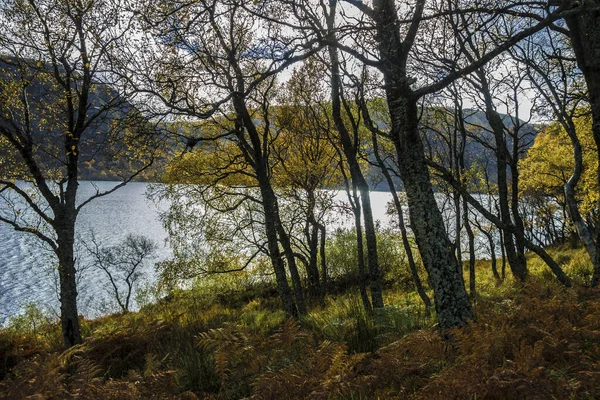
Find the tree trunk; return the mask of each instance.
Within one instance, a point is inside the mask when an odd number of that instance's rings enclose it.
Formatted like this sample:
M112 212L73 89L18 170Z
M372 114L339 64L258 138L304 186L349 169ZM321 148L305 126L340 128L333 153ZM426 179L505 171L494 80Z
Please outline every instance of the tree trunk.
M462 110L462 105L457 98L455 101L455 114L460 120L455 122L455 127L457 122L459 129L454 129L454 138L453 151L455 155L456 175L457 181L461 182L466 169L465 156L467 141L467 130L465 126ZM475 273L475 236L473 232L469 218L469 209L467 201L463 199L462 204L462 208L463 223L467 232L469 255L469 287L471 298L476 298ZM460 211L460 203L461 197L457 190L453 188L453 193L456 203L457 215ZM459 220L457 217L457 243L460 243L460 229ZM461 132L460 147L458 138L457 131ZM463 279L464 286L464 276L461 268L460 274ZM462 263L459 265L462 267Z
M504 224L509 225L514 225L512 222L509 201L507 172L508 162L508 150L506 144L504 132L504 124L500 116L493 107L493 102L489 90L485 76L481 73L479 74L486 105L486 117L494 134L496 149L495 153L497 162L497 174L498 198L500 209L500 217ZM504 240L505 250L509 265L514 276L521 282L525 281L527 274L527 269L523 258L518 256L514 232L504 231Z
M404 213L390 173L380 155L377 137L376 133L373 133L372 138L374 155L385 178L389 188L397 214L399 226L401 233L403 246L408 262L410 271L418 293L424 304L426 311L426 315L430 315L431 301L424 289L417 269L410 243L408 239L408 235L404 220Z
M463 203L463 214L464 224L467 234L468 238L469 254L469 288L471 297L474 298L476 297L476 289L475 282L476 278L475 273L475 242L475 236L471 227L469 219L468 204L465 200Z
M305 235L307 240L309 251L309 258L307 268L309 294L314 297L318 297L321 302L323 302L323 293L322 282L320 282L319 270L318 266L319 260L319 224L315 216L316 199L314 191L310 190L307 190L308 206L307 221L305 228Z
M496 258L494 239L492 235L489 235L488 238L490 244L491 256L491 266L494 277L500 282L501 278L498 272L497 265L497 256Z
M396 192L394 191L392 195L395 206L397 210L403 245L407 258L412 277L419 295L424 304L426 310L426 314L429 315L432 306L431 301L422 284L418 271L410 243L408 239L408 234L406 229L402 207L400 203Z
M67 348L83 342L78 318L77 303L76 271L75 266L74 248L75 226L74 210L68 215L64 215L57 219L61 225L56 227L58 248L57 253L59 264L58 270L59 274L60 292L61 323L63 339L63 345Z
M600 187L600 12L597 8L598 6L597 1L582 2L573 3L573 7L590 7L594 9L583 11L565 18L568 27L570 32L571 41L576 55L577 63L583 74L588 87L589 101L591 107L592 117L592 131L597 150L599 160L597 170L598 187ZM595 238L596 247L595 252L596 256L592 259L593 267L592 286L597 286L600 282L600 248L599 250L600 241L597 232Z
M449 137L450 163L450 169L455 175L455 179L460 182L462 180L461 176L464 169L464 146L461 145L459 149L458 131L461 130L462 145L466 140L466 130L462 121L462 108L459 104L458 94L455 99L455 128ZM454 228L455 234L455 253L456 255L459 275L464 286L464 278L463 267L461 235L462 225L462 221L461 198L457 191L453 188L452 197L454 202L455 220ZM459 128L463 129L457 129L457 123ZM458 115L458 122L456 119Z
M329 282L328 272L326 258L326 230L324 225L319 224L320 238L320 249L319 249L321 265L321 281L322 289L324 296L328 292Z
M367 292L367 283L369 279L366 269L364 259L364 251L363 236L361 218L361 210L360 199L356 192L357 192L356 188L353 183L353 191L354 205L353 209L355 224L355 228L357 239L357 258L359 277L359 290L362 302L364 307L367 312L371 312L372 308L372 305Z
M307 271L309 293L313 296L321 297L321 285L318 266L319 258L319 231L316 225L309 226L310 232L308 244L310 256Z
M482 229L479 230L485 235L488 240L490 248L491 266L492 272L495 278L499 281L501 280L497 267L497 264L496 249L493 235L490 233Z
M491 222L495 224L498 228L508 232L514 233L514 226L505 223L498 217L491 212L472 196L467 190L454 180L450 173L442 173L443 177L455 188L459 190L465 199L480 213ZM523 241L528 249L532 251L540 257L545 262L561 283L568 287L572 286L570 278L566 275L562 269L543 248L535 244L527 238L523 237ZM438 171L442 171L444 167L440 167L432 163Z
M403 49L411 47L400 39L399 25L395 1L390 0L374 0L373 5L373 18L376 24L379 52L385 84L386 98L391 120L391 137L397 152L399 172L405 186L410 214L411 226L434 293L435 306L440 327L443 333L455 327L464 325L473 319L470 301L458 272L458 264L446 231L442 215L436 202L428 168L426 164L425 154L418 127L418 99L414 96L406 70L408 55Z
M501 267L501 277L503 281L506 277L506 266L507 262L506 258L504 242L504 232L501 228L499 231L500 241L501 258L502 262Z
M369 273L371 296L372 304L374 308L384 308L381 280L382 278L378 258L376 231L372 211L368 186L365 181L359 190L361 198L361 202L365 228L365 236L367 247L367 262ZM362 180L364 181L364 176Z
M384 304L383 299L381 281L381 276L378 259L376 232L370 200L369 187L360 168L357 158L358 143L353 143L348 130L342 116L342 108L341 104L342 100L340 70L339 61L337 51L334 47L329 46L329 54L331 61L331 66L332 74L331 81L332 115L349 168L352 181L358 190L360 195L363 213L367 253L367 263L369 271L370 284L372 304L373 308L383 308Z
M276 213L276 227L278 234L279 240L282 246L287 262L288 269L289 269L295 296L297 309L300 315L305 314L307 310L304 297L301 278L298 270L296 261L289 236L285 230L279 216L277 205L277 200L276 197L274 202Z
M511 172L511 208L516 232L515 239L516 252L519 265L526 266L527 261L525 255L525 242L524 244L525 227L524 222L519 209L519 188L520 176L518 167L519 157L519 144L518 131L514 132L513 140L512 159L510 164Z
M397 151L399 171L405 186L410 214L411 226L424 264L428 273L430 283L434 291L435 306L440 326L444 331L465 324L473 318L470 302L460 275L457 261L453 253L453 246L448 238L442 216L435 199L425 158L424 150L418 130L417 105L415 101L401 96L399 91L389 91L388 104L392 119L393 140Z
M571 129L567 128L566 130L573 146L574 166L573 172L570 178L566 183L564 187L565 199L570 218L574 225L578 235L586 251L595 270L598 269L597 263L600 261L598 258L598 250L590 228L583 219L579 210L579 206L576 197L576 188L580 180L583 170L583 157L581 144L578 138L574 127Z
M454 204L455 210L455 224L454 228L455 234L455 253L457 258L458 272L464 286L463 260L462 257L461 230L462 230L462 212L461 208L460 197L455 190L453 193Z
M299 276L289 238L282 226L278 208L277 199L269 177L269 167L268 156L263 153L263 143L252 118L246 107L244 98L237 94L231 99L238 118L238 123L245 128L245 132L240 128L237 135L239 140L238 145L246 160L252 167L256 176L261 195L265 221L265 231L269 253L275 274L278 289L285 311L290 315L296 317L305 310L303 298ZM292 280L296 290L294 291L298 304L294 303L288 282L284 264L279 247L280 240L286 256ZM238 77L238 93L244 93L243 78ZM250 143L246 138L245 133L247 133ZM239 76L242 72L237 70Z
M279 294L285 310L290 316L297 317L299 312L293 299L291 290L289 286L281 253L279 247L276 225L277 219L274 203L274 194L270 188L261 184L260 187L262 198L263 209L265 216L265 230L269 254L275 274Z

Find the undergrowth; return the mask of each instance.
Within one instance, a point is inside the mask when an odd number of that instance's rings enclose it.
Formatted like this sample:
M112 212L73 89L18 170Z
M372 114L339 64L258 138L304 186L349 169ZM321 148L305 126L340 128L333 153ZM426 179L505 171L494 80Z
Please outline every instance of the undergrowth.
M516 285L509 279L502 283L493 278L487 262L477 262L478 297L473 301L477 320L464 329L453 332L449 341L443 342L432 318L427 316L415 293L405 293L404 285L386 290L386 308L367 314L354 292L329 297L324 305L316 307L298 321L290 320L280 311L276 297L258 297L239 305L203 301L191 291L181 291L136 313L109 316L81 323L86 336L84 343L65 351L60 351L60 333L57 324L39 320L39 315L31 310L30 319L22 318L0 332L0 398L7 399L303 399L307 398L324 399L592 399L600 397L600 290L586 288L590 270L581 251L557 250L554 255L576 283L572 289L561 288L538 259L530 259L531 277L526 285Z

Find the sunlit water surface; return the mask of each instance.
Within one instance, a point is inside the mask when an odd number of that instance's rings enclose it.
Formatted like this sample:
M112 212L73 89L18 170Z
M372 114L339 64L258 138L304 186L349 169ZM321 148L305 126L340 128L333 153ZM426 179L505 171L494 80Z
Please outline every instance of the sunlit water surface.
M58 311L58 297L54 271L56 260L48 250L35 238L31 235L14 231L11 227L0 223L0 322L5 322L8 317L19 312L25 303L33 303L50 311ZM77 229L80 235L87 236L92 230L99 244L106 246L121 243L128 234L142 234L153 240L158 246L158 256L163 259L169 257L170 252L166 239L167 235L159 219L159 207L146 197L147 183L131 183L106 196L96 199L82 209L77 221ZM80 280L78 301L81 315L95 316L108 311L112 298L106 286L106 277L101 270L87 269L84 273L84 279ZM90 182L80 182L80 198L86 198L97 190ZM89 264L89 258L82 247L78 252L79 266ZM95 185L102 191L107 190L116 185L112 182L96 182ZM153 268L148 267L145 274L149 281L153 279Z
M59 306L55 276L55 260L50 252L46 249L31 235L17 232L7 225L0 223L0 324L5 324L8 318L21 312L25 304L33 303L49 312L58 313ZM103 246L120 244L128 234L140 234L150 238L158 245L158 261L171 257L171 252L167 239L167 234L160 220L160 212L165 210L168 205L164 202L158 205L146 197L148 183L131 183L111 194L95 200L83 209L77 220L77 228L80 235L88 236L92 230L98 242ZM116 311L106 276L100 269L88 268L79 282L78 306L81 314L92 317ZM389 225L392 218L386 214L387 205L392 196L386 192L371 192L371 199L374 217L383 226ZM114 182L82 182L79 191L80 198L85 198L96 192L96 186L101 190L107 190L114 186ZM337 213L328 218L328 230L341 226L352 228L351 218L346 214ZM155 280L153 263L149 263L144 272L144 284L150 284ZM90 265L89 255L82 249L78 252L79 266ZM347 198L345 191L339 191L334 198L341 202L345 202Z

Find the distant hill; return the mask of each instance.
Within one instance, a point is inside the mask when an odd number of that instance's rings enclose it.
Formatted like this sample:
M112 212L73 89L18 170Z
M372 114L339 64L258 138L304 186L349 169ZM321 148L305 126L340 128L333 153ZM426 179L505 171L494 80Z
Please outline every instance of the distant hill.
M127 155L134 151L125 149L120 135L125 127L132 130L143 129L147 121L131 103L125 99L120 99L119 93L109 85L95 82L88 100L88 115L98 114L97 118L88 126L82 138L79 150L80 167L79 178L86 180L120 180L138 168ZM1 57L0 62L0 90L11 90L6 84L12 82L19 83L28 82L26 90L31 116L32 135L34 143L34 157L46 171L60 171L65 162L61 136L64 134L67 116L60 89L52 79L48 78L49 67L31 60L19 60L9 57ZM24 126L24 114L14 104L11 108L13 115L13 119ZM7 150L0 148L0 156L7 157ZM113 157L117 153L125 155L118 158ZM146 180L151 176L145 175Z
M471 109L464 109L466 126L470 133L465 150L465 160L468 168L475 163L486 167L491 182L496 182L497 172L497 165L491 149L495 147L495 139L484 112ZM439 159L446 160L449 156L446 142L430 129L423 138L429 156L435 156ZM539 131L539 127L520 121L519 140L519 158L523 157L532 145ZM372 189L386 191L390 188L383 179L377 178L380 174L377 168L371 168L368 174L370 182L379 182ZM507 129L512 130L515 125L514 118L509 115L500 114ZM508 134L506 142L509 152L512 152L513 140ZM400 179L395 179L396 188L400 189L402 185Z
M112 102L116 105L108 110L87 129L80 146L80 179L91 180L118 180L130 174L135 168L126 157L114 158L113 155L120 144L113 133L115 121L121 121L135 115L139 120L139 124L144 123L143 118L134 105L126 100L120 100L118 91L106 84L96 83L87 103L91 113ZM63 134L60 125L66 116L60 114L61 107L56 107L57 115L48 115L48 104L60 101L55 89L49 81L45 81L39 77L45 68L32 61L29 67L30 83L27 89L34 121L33 125L42 127L34 131L34 140L38 146L37 156L46 169L60 169L63 164L60 154L65 152L56 148L56 136ZM472 133L466 147L466 161L469 166L476 162L486 166L490 178L495 181L497 170L495 158L491 156L490 146L495 147L493 134L489 130L489 126L484 112L466 109L464 113L468 128ZM431 130L423 137L428 151L444 161L447 144ZM23 71L16 68L14 59L0 56L0 81L18 80ZM533 143L538 131L533 125L523 123L520 135L521 139L520 157ZM388 190L388 186L377 167L370 167L366 172L367 178L374 190ZM155 167L154 171L140 176L138 180L157 180L160 172ZM508 129L513 127L513 119L507 115L501 115ZM512 147L512 140L509 136L506 143L510 151ZM168 153L174 154L176 145L172 144L173 148L166 149ZM7 152L0 147L0 156L6 156ZM396 178L396 188L401 189L401 182ZM385 129L384 123L380 122L380 128Z

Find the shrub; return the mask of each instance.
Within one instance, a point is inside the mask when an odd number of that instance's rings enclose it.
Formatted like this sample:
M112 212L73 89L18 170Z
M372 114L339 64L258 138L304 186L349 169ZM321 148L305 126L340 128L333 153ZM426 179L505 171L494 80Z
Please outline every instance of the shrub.
M377 225L378 254L380 269L384 280L390 280L403 286L412 288L412 277L408 267L400 233L388 228L382 228ZM330 234L326 243L327 265L330 276L334 279L349 279L358 282L358 271L356 234L353 229L344 229L340 228ZM366 264L366 246L364 252Z

